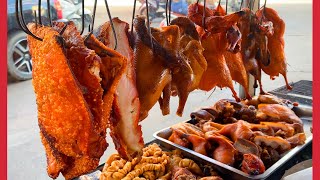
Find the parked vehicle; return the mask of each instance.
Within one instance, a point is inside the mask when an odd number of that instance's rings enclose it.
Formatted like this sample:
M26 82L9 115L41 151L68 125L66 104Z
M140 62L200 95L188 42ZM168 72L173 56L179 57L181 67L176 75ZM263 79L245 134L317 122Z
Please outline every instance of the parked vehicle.
M149 20L151 21L157 18L164 18L163 12L164 14L165 12L166 0L148 0L149 16ZM146 1L144 0L140 0L138 1L142 4L141 5L138 10L138 14L141 15L146 15Z
M26 80L32 78L32 60L30 55L25 32L23 32L17 22L15 12L15 0L8 0L7 3L8 8L7 11L7 21L8 29L7 33L8 37L7 48L7 67L9 75L16 80ZM23 0L23 12L24 18L26 23L34 22L34 10L38 13L37 11L38 7L38 1L30 0ZM58 8L56 8L56 0L51 0L50 6L51 16L53 20L57 19L60 13ZM42 22L44 23L48 22L46 17L47 17L47 3L43 1L41 10Z
M22 31L16 20L15 5L15 0L7 0L8 2L7 19L8 29L7 33L8 37L7 50L7 67L9 76L16 80L26 80L32 78L32 59L29 52L29 49L26 37L26 33ZM50 8L51 16L52 20L70 20L74 21L78 28L81 28L81 24L82 22L81 18L82 12L81 2L77 0L50 0ZM24 18L26 23L35 22L34 11L38 16L38 1L32 0L23 0L23 12ZM48 24L47 11L48 13L46 0L42 0L41 7L41 18L43 24ZM91 13L89 10L85 9L85 28L92 22Z
M78 29L81 29L82 27L82 1L80 0L59 0L60 6L62 10L62 15L61 19L66 20L73 21ZM86 8L84 8L84 17L85 27L88 27L90 23L91 25L92 19L92 14L90 10Z

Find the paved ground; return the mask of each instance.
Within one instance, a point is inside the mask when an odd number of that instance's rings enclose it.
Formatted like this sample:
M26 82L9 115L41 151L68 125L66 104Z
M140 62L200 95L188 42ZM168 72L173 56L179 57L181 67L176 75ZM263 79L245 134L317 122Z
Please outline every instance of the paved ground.
M16 180L29 179L38 180L49 179L46 173L46 160L44 150L39 138L39 131L37 123L37 112L34 93L30 80L25 82L13 83L8 83L8 171L10 180ZM275 5L269 5L274 7L285 20L287 29L285 36L287 60L289 64L288 71L289 80L294 82L303 79L312 80L312 4L287 4L285 5L277 4ZM191 93L186 106L184 116L181 118L175 115L178 99L174 97L171 101L171 115L162 118L158 105L151 110L148 118L142 122L143 131L146 143L152 139L152 134L156 131L188 118L190 112L199 107L213 104L219 98L231 97L230 90L217 90L211 94L199 91ZM131 18L131 7L116 7L111 9L113 15L130 22ZM274 81L269 80L268 76L264 76L263 79L264 86L266 90L271 90L283 85L284 81L281 77ZM104 8L98 8L96 25L108 20ZM102 164L109 155L115 151L110 139L110 146L101 159Z

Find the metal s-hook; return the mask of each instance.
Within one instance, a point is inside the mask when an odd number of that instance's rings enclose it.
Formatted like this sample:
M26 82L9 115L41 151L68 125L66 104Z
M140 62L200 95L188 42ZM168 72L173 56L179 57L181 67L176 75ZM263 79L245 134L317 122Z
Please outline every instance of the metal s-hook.
M166 15L165 19L166 17L166 23L168 27L169 25L168 12L168 8L169 0L166 0L165 11L165 17Z
M89 25L89 32L92 32L94 28L95 17L97 4L97 0L94 0L94 4L92 17L91 30Z
M131 29L131 35L133 38L133 22L135 17L136 5L136 1L138 0L134 0L134 4L132 16Z
M84 25L85 27L84 22L85 24L84 20L85 16L84 18L84 0L82 0L82 27L80 28L82 28L80 32L81 36L83 34L84 30Z
M39 24L42 25L41 14L41 0L38 0L38 12L39 20Z
M113 36L114 34L115 45L114 50L118 49L117 48L118 42L117 37L114 26L110 11L107 0L105 0L105 4L107 11L110 22L111 28L112 26Z
M150 41L151 39L151 48L153 49L152 35L151 30L149 16L149 9L148 0L146 0L146 14L147 18L146 16L147 20L147 24L148 32L151 38ZM168 17L170 18L170 16ZM170 21L170 19L168 20Z
M169 0L169 24L167 25L170 25L171 21L171 10L172 4L172 0Z
M47 0L47 11L49 12L47 12L50 24L51 28L52 26L51 12L50 1L51 0Z
M227 16L228 8L228 0L226 0L226 6L225 11Z
M23 13L22 0L16 0L15 9L16 16L17 22L21 29L26 33L36 39L42 41L42 39L38 37L31 33L29 29L27 28L24 18ZM20 17L19 14L19 9L20 11Z
M207 28L205 26L206 12L206 0L204 0L203 12L202 23L203 29Z

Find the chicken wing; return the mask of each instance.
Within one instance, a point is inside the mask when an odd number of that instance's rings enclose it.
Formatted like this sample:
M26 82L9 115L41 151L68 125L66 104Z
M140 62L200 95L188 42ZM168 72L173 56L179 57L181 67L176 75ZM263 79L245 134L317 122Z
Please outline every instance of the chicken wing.
M274 32L272 36L268 36L268 48L270 52L270 64L267 66L262 65L262 69L266 74L270 75L270 79L274 79L275 76L279 76L279 74L282 74L285 80L286 85L288 90L293 88L288 84L287 73L287 64L284 49L284 41L285 23L279 16L277 12L274 9L266 7L257 11L256 14L260 21L261 19L264 21L269 21L273 22Z

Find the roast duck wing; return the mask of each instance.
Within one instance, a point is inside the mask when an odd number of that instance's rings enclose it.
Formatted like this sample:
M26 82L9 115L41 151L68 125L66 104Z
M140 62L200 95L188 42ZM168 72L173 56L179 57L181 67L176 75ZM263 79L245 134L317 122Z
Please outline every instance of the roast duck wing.
M282 74L285 80L286 85L288 90L293 88L288 84L287 73L287 63L285 55L284 48L285 43L284 42L285 22L280 18L278 14L275 10L271 8L266 7L257 11L256 14L259 20L264 22L269 21L271 21L273 25L274 31L273 35L268 36L268 49L270 53L270 64L266 66L267 65L261 65L262 70L267 74L270 75L270 78L273 79L280 74Z
M121 156L129 159L135 157L136 153L142 152L144 144L142 137L141 127L139 124L140 107L140 103L137 89L136 85L134 64L133 59L133 51L131 47L130 47L128 34L129 25L125 22L117 18L113 18L112 21L115 29L116 35L118 42L117 47L115 50L125 57L127 61L127 66L123 75L122 75L114 95L113 110L110 120L110 124L109 124L111 131L110 135L113 139L116 148ZM115 48L115 42L110 22L106 22L99 27L93 33L97 38L101 42L106 46L110 48Z
M65 30L64 24L56 23L54 28L30 24L28 26L32 33L39 37L44 38L42 42L28 36L28 40L30 47L30 51L33 58L33 84L36 95L36 99L38 108L38 120L40 131L41 139L46 151L47 161L47 171L50 177L56 178L61 172L66 179L71 179L95 169L98 165L100 157L101 157L108 145L105 139L107 122L105 118L108 118L112 106L112 102L105 101L106 95L114 93L112 89L116 86L118 81L116 77L122 74L125 63L123 58L111 58L116 65L109 63L103 63L102 59L96 55L94 51L86 48L80 35L72 23L68 24ZM108 71L110 77L104 80L109 85L109 89L105 89L101 87L102 81L100 76L104 67L115 72L114 76ZM107 48L106 52L114 52Z

